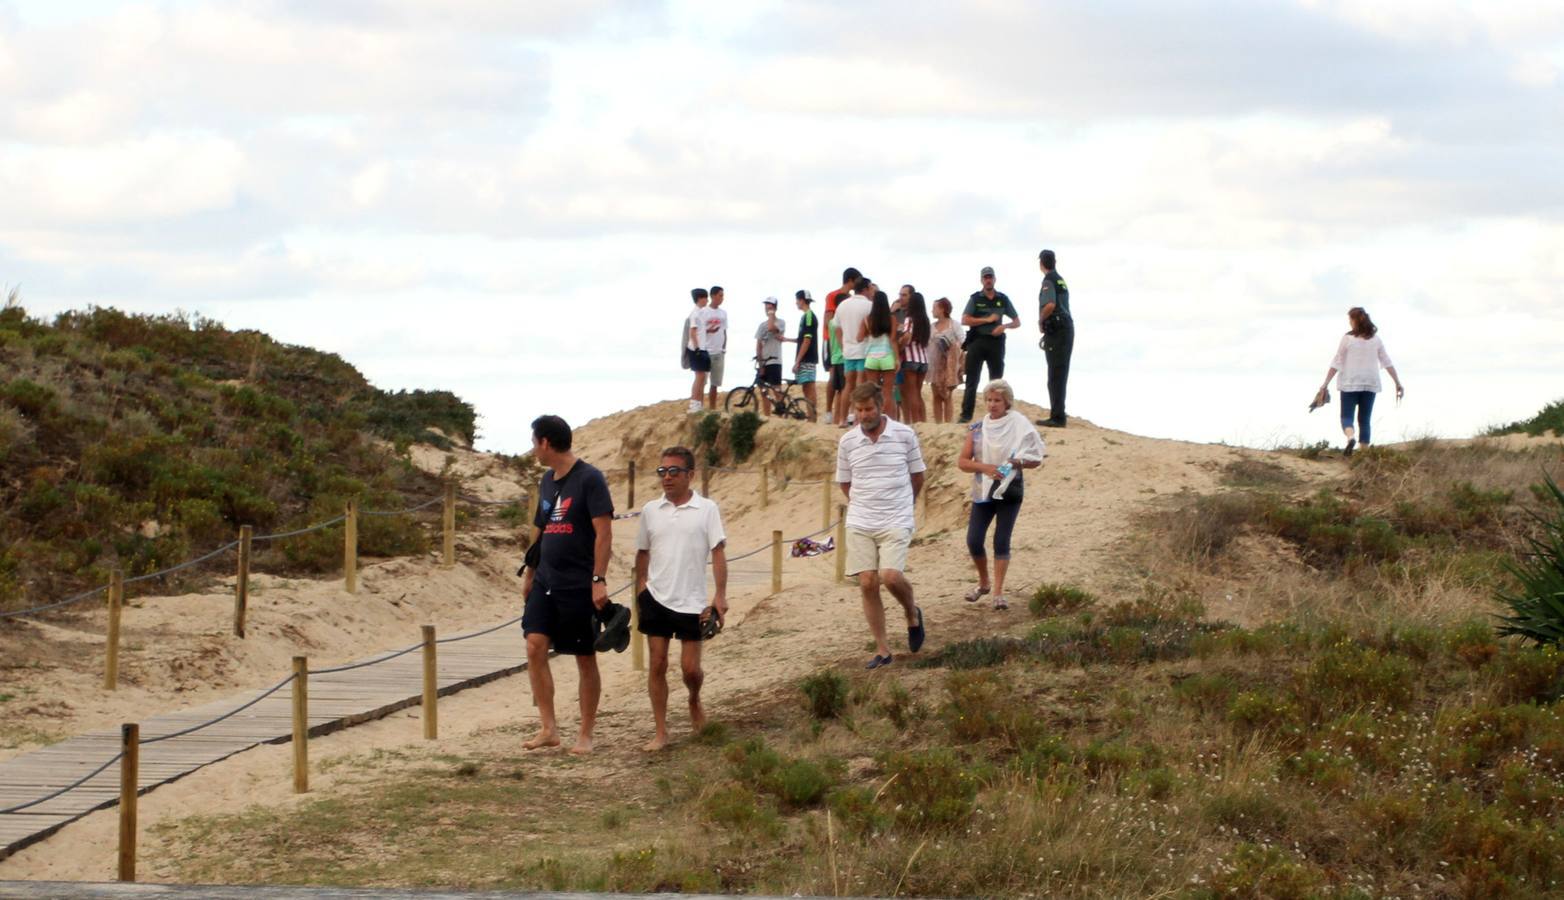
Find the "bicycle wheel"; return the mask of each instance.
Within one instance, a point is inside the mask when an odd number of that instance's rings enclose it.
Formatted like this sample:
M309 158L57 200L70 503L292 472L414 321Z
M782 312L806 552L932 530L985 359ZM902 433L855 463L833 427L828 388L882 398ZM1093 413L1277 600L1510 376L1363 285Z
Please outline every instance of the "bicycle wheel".
M751 406L755 401L755 394L753 386L742 386L733 389L728 393L724 405L725 411L732 412L736 410L742 410Z
M813 411L813 407L806 398L799 397L789 398L788 410L788 414L791 418L799 420L809 420Z

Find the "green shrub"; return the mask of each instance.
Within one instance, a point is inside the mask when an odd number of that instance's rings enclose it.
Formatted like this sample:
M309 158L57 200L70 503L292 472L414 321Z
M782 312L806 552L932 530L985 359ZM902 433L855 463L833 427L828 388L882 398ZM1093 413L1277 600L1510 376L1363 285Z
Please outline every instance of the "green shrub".
M732 416L729 426L729 444L733 452L735 462L741 463L747 460L754 450L756 434L764 421L758 414L751 410L746 410Z
M807 699L809 710L815 719L820 720L839 718L846 710L848 695L848 683L844 676L832 670L825 670L809 676L804 679L800 687Z
M1469 619L1449 630L1446 636L1446 648L1450 655L1472 668L1481 667L1498 653L1499 647L1492 628L1484 622Z
M716 788L704 798L702 805L704 813L710 821L750 834L771 837L780 836L783 826L774 809L764 798L740 784L727 784Z
M1532 514L1540 534L1526 536L1527 551L1523 557L1506 568L1518 584L1514 589L1498 592L1497 599L1510 609L1511 615L1498 617L1502 623L1497 632L1502 636L1518 636L1538 644L1558 645L1564 638L1564 494L1551 476L1547 476L1539 492L1547 505L1545 512Z
M874 791L865 786L852 786L832 792L828 799L828 805L837 823L849 833L860 836L876 834L885 831L892 821L891 817L882 811L874 801Z
M892 805L894 818L901 824L916 828L952 828L963 824L971 817L979 787L979 779L964 767L958 758L948 749L940 748L918 752L896 753L886 758L884 767L889 779L884 791L886 800Z
M991 671L955 671L948 674L944 682L949 697L942 712L952 735L962 741L978 741L1005 735L1007 724L1016 712L1017 703L1009 686L1001 682L997 674Z
M1294 857L1281 848L1241 842L1236 849L1230 864L1220 864L1213 868L1206 880L1209 885L1209 897L1270 897L1274 900L1309 900L1320 895L1320 889L1325 883L1324 874L1307 860Z
M1206 674L1195 674L1180 678L1173 683L1172 690L1173 696L1181 702L1207 712L1227 709L1238 686L1238 682L1233 674L1225 672Z
M825 768L812 760L796 759L784 765L777 773L776 779L778 796L786 805L796 809L816 805L836 782Z
M1492 694L1494 701L1503 704L1526 702L1549 703L1564 696L1564 650L1556 646L1550 646L1514 648L1499 654L1483 667L1493 681Z
M717 445L722 423L722 417L720 413L714 411L706 413L698 418L695 423L692 441L692 447L696 449L703 447L715 449Z
M904 730L927 717L928 711L924 705L914 699L910 691L899 682L891 682L877 708L899 730Z
M1095 602L1095 598L1088 592L1074 586L1046 583L1039 586L1029 600L1029 608L1033 615L1038 617L1067 614L1083 608Z
M1412 698L1417 672L1412 662L1402 656L1382 653L1374 649L1343 641L1326 649L1315 659L1302 678L1301 692L1307 700L1319 709L1328 711L1349 710L1374 704L1394 709L1404 707Z
M1564 436L1564 398L1547 405L1533 417L1489 430L1488 434L1493 435L1516 433L1524 433L1534 435L1552 434L1556 436Z
M1281 833L1288 821L1288 811L1270 791L1254 786L1230 786L1219 790L1206 798L1203 811L1210 822L1234 829L1243 834L1259 836L1271 836Z

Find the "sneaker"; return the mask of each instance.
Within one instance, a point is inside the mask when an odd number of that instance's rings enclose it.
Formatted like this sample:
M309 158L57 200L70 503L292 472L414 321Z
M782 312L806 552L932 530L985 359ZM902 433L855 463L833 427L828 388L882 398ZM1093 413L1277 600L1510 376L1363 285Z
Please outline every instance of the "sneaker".
M1004 595L996 594L993 598L993 608L996 610L1009 610L1009 605Z
M1058 420L1050 418L1045 420L1040 420L1036 423L1044 427L1055 428L1065 428L1067 425L1065 420Z
M1351 457L1355 450L1357 443L1355 439L1349 439L1346 444L1343 453L1344 457Z
M892 664L894 658L888 654L883 656L879 655L874 656L865 666L868 671Z
M834 424L833 419L833 413L828 411L829 412L824 413L823 423L829 425Z
M611 602L597 614L601 629L594 642L594 651L603 653L611 651L621 652L628 647L630 632L629 626L631 615L629 607Z

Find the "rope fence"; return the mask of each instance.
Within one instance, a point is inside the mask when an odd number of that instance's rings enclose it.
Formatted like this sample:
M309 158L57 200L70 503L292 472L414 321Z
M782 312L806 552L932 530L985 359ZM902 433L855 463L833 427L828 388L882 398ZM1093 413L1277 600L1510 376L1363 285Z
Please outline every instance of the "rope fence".
M139 747L188 736L220 724L252 708L292 684L293 690L294 790L300 792L308 791L308 678L369 668L423 650L423 719L425 739L437 738L437 688L436 647L489 635L520 623L522 615L469 633L436 640L433 625L422 626L423 641L366 660L310 670L305 657L294 657L294 672L248 700L205 721L165 734L141 739L138 724L124 724L120 751L82 776L35 799L0 809L0 815L23 812L64 796L90 782L117 763L121 765L120 879L134 881L135 853L135 809L138 785ZM236 630L242 637L242 610L249 551L254 541L271 541L312 532L345 523L349 548L346 560L351 591L354 535L359 512L351 502L345 515L309 527L270 535L250 535L248 527L241 530L241 538L173 567L125 580L115 571L107 588L110 611L110 674L108 686L111 690L118 642L118 615L125 585L146 581L196 566L236 548L240 550L240 586L238 590ZM727 560L732 564L772 550L772 593L781 592L782 547L813 539L836 529L840 537L843 507L837 506L838 517L820 529L800 537L784 538L781 531L772 531L772 540ZM398 511L364 511L364 515L406 515L445 502L446 564L452 563L450 542L456 493L450 482L444 495ZM1 614L2 619L61 607L96 596L106 589L101 586L44 606ZM644 651L638 639L632 657L638 670L644 667ZM632 578L608 595L611 599L633 588ZM516 505L529 498L487 502L483 505ZM841 538L837 542L837 580L841 580ZM829 481L800 483L828 485L824 496L829 511ZM621 520L641 515L637 512L614 516ZM761 470L763 484L769 473Z

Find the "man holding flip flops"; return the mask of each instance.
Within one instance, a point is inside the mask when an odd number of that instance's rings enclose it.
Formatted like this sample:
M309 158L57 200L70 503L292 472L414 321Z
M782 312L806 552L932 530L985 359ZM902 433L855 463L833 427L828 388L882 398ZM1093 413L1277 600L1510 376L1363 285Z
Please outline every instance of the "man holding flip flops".
M702 643L719 633L727 612L725 536L717 504L693 491L694 452L682 446L664 449L657 471L665 496L648 502L641 511L635 566L639 631L647 636L650 655L648 686L655 722L655 736L643 749L656 752L667 746L668 663L671 639L678 637L681 648L681 667L693 728L697 732L704 726L705 716L700 697L704 676L701 666ZM709 556L716 587L711 603L707 603L706 566Z

